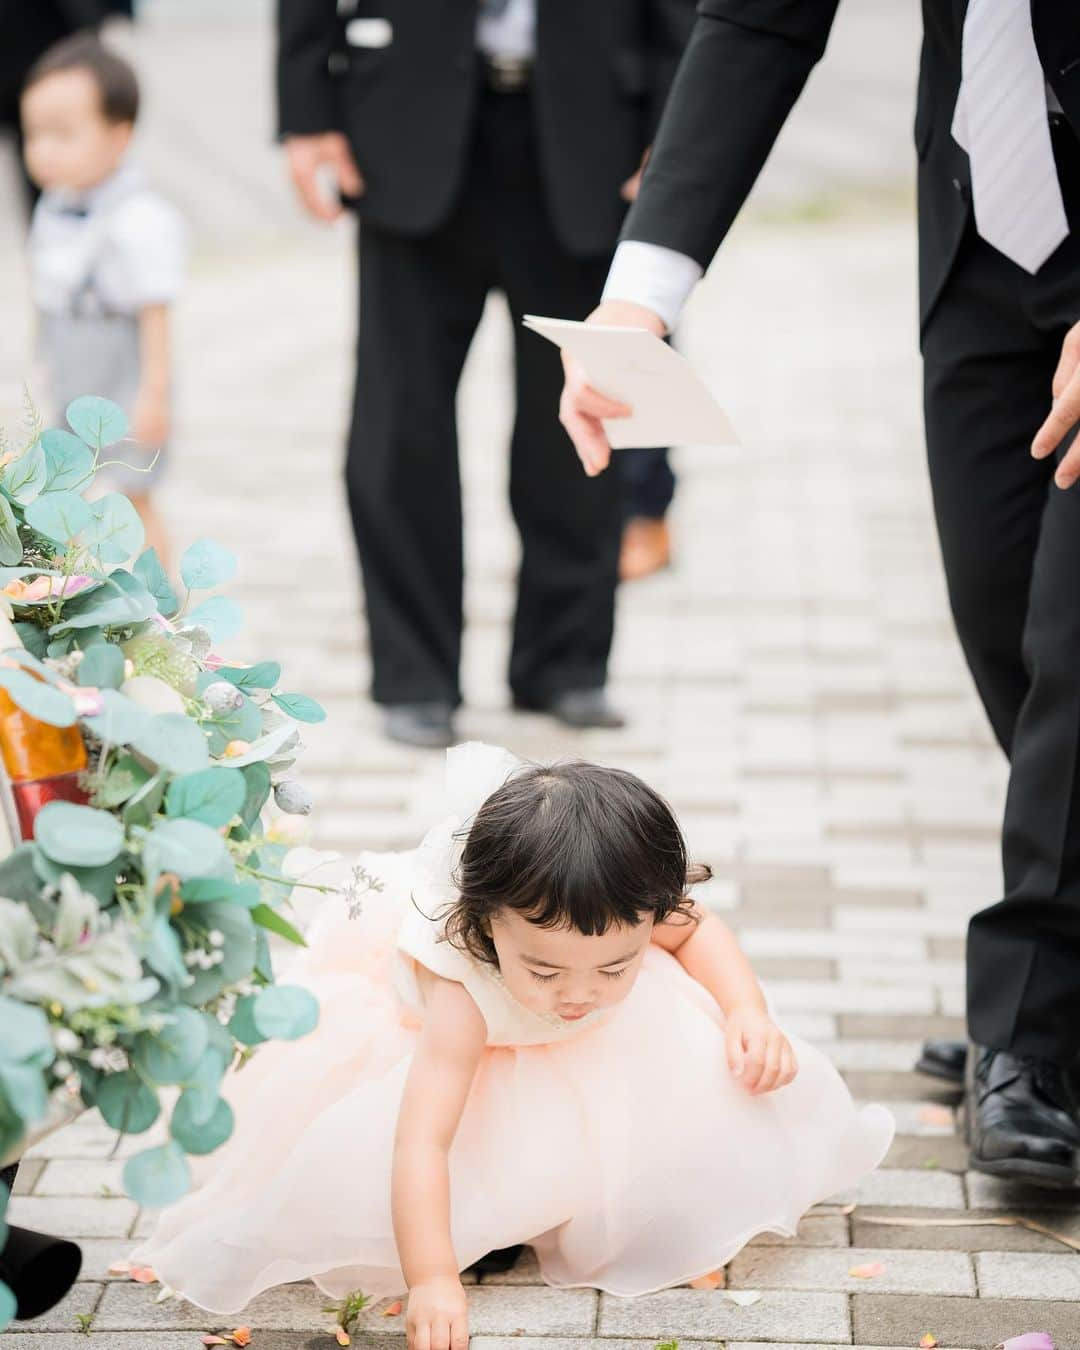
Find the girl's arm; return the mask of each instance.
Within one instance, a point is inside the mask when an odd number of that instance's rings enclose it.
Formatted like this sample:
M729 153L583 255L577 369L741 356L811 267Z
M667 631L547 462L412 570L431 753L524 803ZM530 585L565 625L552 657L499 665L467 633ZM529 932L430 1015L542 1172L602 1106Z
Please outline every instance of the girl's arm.
M711 994L724 1012L729 1066L752 1093L762 1093L785 1085L793 1079L797 1070L795 1055L783 1034L768 1015L766 1000L751 965L730 929L717 916L696 905L692 909L694 923L677 917L653 927L652 941L675 956L687 972Z
M451 1238L448 1152L456 1132L486 1039L486 1025L477 1007L461 985L421 972L426 994L425 1021L403 1095L396 1132L392 1176L392 1207L394 1230L402 1268L410 1293L407 1322L410 1350L465 1350L468 1342L466 1303Z
M132 433L136 440L156 450L168 439L170 425L171 363L169 308L167 304L151 304L140 309L138 317L140 377L132 418Z

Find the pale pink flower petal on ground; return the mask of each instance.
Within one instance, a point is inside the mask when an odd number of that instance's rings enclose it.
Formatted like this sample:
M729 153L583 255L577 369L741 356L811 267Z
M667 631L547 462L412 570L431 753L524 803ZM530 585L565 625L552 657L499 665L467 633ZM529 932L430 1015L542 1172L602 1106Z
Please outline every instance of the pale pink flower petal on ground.
M717 1270L690 1281L690 1287L696 1289L714 1290L722 1287L725 1279L723 1270Z
M130 1278L136 1282L146 1284L156 1283L159 1279L156 1273L151 1267L133 1267L130 1272Z
M1029 1332L1009 1339L999 1344L996 1350L1055 1350L1055 1344L1049 1333L1043 1332Z
M753 1290L726 1290L726 1294L729 1299L741 1307L747 1307L755 1304L762 1299L763 1295L761 1291Z
M881 1262L874 1262L855 1266L849 1269L848 1274L849 1276L862 1279L874 1278L884 1273L885 1267Z

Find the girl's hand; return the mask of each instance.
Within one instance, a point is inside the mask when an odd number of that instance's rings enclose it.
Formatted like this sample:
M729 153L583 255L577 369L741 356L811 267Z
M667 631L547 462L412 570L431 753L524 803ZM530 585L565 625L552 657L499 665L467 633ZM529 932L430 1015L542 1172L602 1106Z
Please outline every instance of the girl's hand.
M737 1007L727 1016L725 1034L728 1064L733 1076L738 1077L753 1096L777 1089L790 1083L797 1073L797 1062L793 1051L785 1036L765 1012L753 1007Z
M413 1285L409 1293L406 1322L407 1328L408 1350L467 1350L469 1339L467 1301L460 1279L455 1276L433 1278Z

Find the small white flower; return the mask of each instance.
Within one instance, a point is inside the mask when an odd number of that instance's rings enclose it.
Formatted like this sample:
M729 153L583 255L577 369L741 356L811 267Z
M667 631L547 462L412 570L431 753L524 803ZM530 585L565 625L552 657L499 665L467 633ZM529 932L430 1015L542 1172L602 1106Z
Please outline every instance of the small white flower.
M65 1078L73 1072L73 1067L69 1060L63 1059L57 1059L52 1066L54 1073L61 1078Z
M107 1067L109 1060L108 1051L100 1046L92 1050L90 1054L89 1059L91 1066L96 1069L103 1070Z
M211 946L218 948L222 947L226 941L224 935L220 930L214 929L208 933L208 940Z
M62 1054L71 1054L78 1050L82 1044L79 1036L68 1027L58 1027L53 1032L53 1042L58 1052Z

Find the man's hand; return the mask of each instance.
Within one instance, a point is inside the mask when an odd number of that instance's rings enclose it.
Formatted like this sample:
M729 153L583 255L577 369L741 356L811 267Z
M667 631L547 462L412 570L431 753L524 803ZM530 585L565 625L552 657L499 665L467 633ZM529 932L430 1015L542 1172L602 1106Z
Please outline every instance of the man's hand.
M413 1285L409 1294L406 1321L408 1350L467 1350L469 1340L467 1300L459 1278L436 1277Z
M337 131L311 135L292 135L285 139L285 150L290 176L303 205L314 218L330 223L342 214L343 208L338 198L327 196L320 181L322 170L328 169L338 191L345 196L357 197L363 194L365 187L363 178L352 154L347 138Z
M570 437L587 474L591 477L600 474L610 463L611 448L602 425L603 419L630 416L632 408L607 397L591 387L579 362L563 353L565 381L560 403L559 420ZM640 305L622 301L608 301L600 305L586 320L590 325L641 327L663 337L666 331L663 320L652 311Z
M794 1053L785 1036L767 1014L754 1007L736 1007L727 1016L725 1031L728 1065L733 1075L738 1078L752 1095L759 1095L784 1086L793 1080L797 1072L797 1064Z
M637 199L643 174L649 159L652 147L647 147L643 154L639 167L632 176L621 185L620 194L623 199L628 202L633 202Z
M1038 459L1046 458L1054 452L1070 429L1080 420L1080 322L1069 330L1064 340L1061 356L1052 383L1053 408L1034 438L1031 454ZM1080 437L1078 437L1060 463L1055 473L1055 482L1060 489L1070 488L1080 477Z

